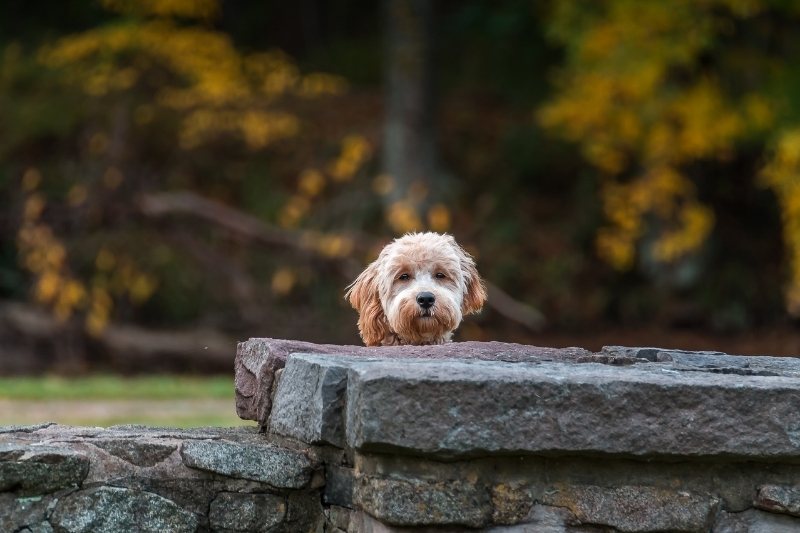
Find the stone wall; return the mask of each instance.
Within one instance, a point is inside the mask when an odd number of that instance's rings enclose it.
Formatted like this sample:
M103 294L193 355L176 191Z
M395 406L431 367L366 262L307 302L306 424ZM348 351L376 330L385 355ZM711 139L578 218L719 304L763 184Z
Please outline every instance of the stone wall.
M578 348L553 349L498 343L456 343L444 346L371 348L315 345L293 341L253 339L239 345L236 362L237 412L259 424L254 428L177 430L124 426L101 429L50 425L0 429L0 531L304 531L373 533L391 531L588 532L793 532L800 531L800 359L732 356L719 353L612 347L595 354Z

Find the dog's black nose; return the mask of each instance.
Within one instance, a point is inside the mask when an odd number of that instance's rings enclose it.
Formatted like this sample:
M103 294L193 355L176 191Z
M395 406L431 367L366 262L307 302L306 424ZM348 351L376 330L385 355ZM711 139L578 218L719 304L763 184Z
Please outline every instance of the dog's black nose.
M416 300L420 307L424 309L428 309L434 305L435 300L435 296L430 292L422 292L417 294Z

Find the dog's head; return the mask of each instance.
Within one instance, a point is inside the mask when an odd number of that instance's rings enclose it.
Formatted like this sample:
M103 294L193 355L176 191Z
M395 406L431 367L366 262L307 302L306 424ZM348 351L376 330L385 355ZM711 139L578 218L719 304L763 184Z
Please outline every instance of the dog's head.
M358 326L362 339L368 347L386 344L440 344L448 341L464 315L480 311L486 299L486 291L471 256L458 245L452 236L428 232L407 234L386 246L375 261L367 267L347 289L346 297L359 314Z

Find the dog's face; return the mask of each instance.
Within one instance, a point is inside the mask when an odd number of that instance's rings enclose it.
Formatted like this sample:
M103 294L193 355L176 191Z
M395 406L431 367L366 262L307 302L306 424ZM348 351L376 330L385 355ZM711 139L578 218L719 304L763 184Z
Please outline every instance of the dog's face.
M359 313L359 331L366 345L371 346L386 344L440 344L448 341L465 314L479 312L486 298L486 292L472 259L455 241L452 236L433 233L414 233L395 240L384 248L377 259L349 286L346 297Z

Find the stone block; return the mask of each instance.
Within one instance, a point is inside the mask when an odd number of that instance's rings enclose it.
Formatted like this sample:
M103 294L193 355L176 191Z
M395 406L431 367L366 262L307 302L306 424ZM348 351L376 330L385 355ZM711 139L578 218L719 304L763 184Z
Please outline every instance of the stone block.
M186 466L230 477L261 482L277 488L302 488L308 485L316 465L306 455L295 451L264 444L246 444L217 440L188 440L181 445L181 455Z
M295 438L306 443L329 443L335 446L344 447L345 441L343 413L347 374L347 367L335 361L320 357L315 357L310 359L290 358L282 373L275 397L275 405L270 418L269 425L270 431Z
M286 503L283 497L271 494L250 494L222 492L211 503L209 511L209 523L213 531L226 532L267 532L274 529L277 525L282 523L286 515Z
M797 533L800 529L800 519L789 516L765 512L758 510L750 509L743 512L734 513L722 512L712 528L712 533Z
M581 348L548 348L500 342L463 342L432 346L396 346L374 347L314 344L309 342L263 338L255 338L238 344L235 362L236 411L242 419L258 421L263 428L267 426L272 408L272 395L277 384L275 378L277 371L284 367L289 356L296 353L338 355L368 358L400 359L419 358L442 360L453 358L511 362L538 361L575 361L591 353Z
M103 486L73 493L59 500L50 519L56 530L68 533L117 533L123 531L131 531L161 533L165 531L176 532L194 532L198 526L197 516L182 509L173 502L160 496L151 493L121 488Z
M582 523L610 526L616 531L635 533L647 531L708 531L718 511L720 504L720 500L712 496L646 486L619 486L607 487L586 485L565 487L557 492L546 494L542 501L546 505L567 509Z
M800 461L800 379L785 377L742 376L701 372L683 372L657 365L608 366L599 364L521 363L514 364L478 361L388 361L359 363L351 360L348 378L346 422L348 445L359 450L378 452L402 452L446 457L503 454L564 454L613 455L628 457L734 457L743 459Z
M397 526L432 526L455 525L471 527L479 527L487 525L490 521L492 511L491 504L487 491L473 483L461 480L448 480L434 481L362 475L357 476L354 493L354 499L357 506L384 523Z
M142 441L138 439L97 439L91 443L102 449L106 452L127 462L135 466L152 467L166 460L171 454L177 450L177 444L168 443L170 444L148 441Z
M325 470L325 484L323 492L323 501L328 504L351 508L353 507L354 473L353 469L336 465L326 465Z
M11 493L0 493L0 531L5 532L10 532L19 531L24 528L33 529L46 522L49 506L53 503L53 496L43 496L19 497Z
M9 442L0 442L0 491L15 491L24 495L46 494L64 488L76 487L86 478L89 467L89 460L82 454L72 449L49 446L41 446L31 447L24 444Z
M766 511L789 514L790 515L800 517L800 486L766 485L759 487L754 503L755 507Z

